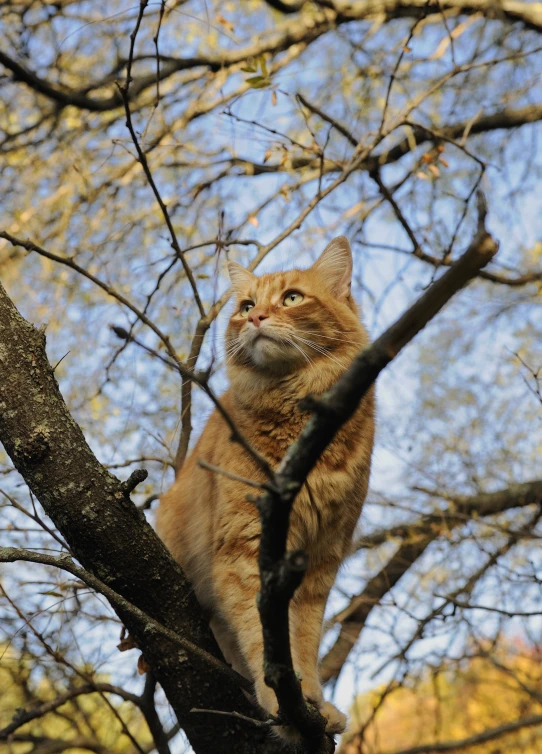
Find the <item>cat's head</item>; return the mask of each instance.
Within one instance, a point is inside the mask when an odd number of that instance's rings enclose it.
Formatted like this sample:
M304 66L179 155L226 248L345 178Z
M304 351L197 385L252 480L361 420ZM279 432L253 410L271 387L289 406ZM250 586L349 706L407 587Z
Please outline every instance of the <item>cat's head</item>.
M363 337L355 305L350 293L352 270L352 257L348 240L342 235L331 242L313 266L305 270L294 270L268 274L258 277L233 261L229 261L229 274L236 297L235 308L227 330L226 349L229 365L251 367L262 372L284 374L304 366L313 366L326 360L337 363L344 363L344 354L358 348Z

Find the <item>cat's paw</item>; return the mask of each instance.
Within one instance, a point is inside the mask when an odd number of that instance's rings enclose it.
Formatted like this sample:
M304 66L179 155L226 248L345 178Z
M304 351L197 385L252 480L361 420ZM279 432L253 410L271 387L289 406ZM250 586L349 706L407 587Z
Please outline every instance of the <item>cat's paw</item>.
M259 680L255 685L256 697L259 705L272 717L277 717L278 713L278 702L274 691L270 687L266 685L263 679Z
M347 722L347 717L331 703L323 700L317 700L306 697L307 702L315 706L327 721L326 732L331 735L340 734L345 730ZM258 702L261 707L273 717L277 718L278 712L278 704L276 696L273 690L262 681L256 684L256 693ZM290 726L279 725L274 727L273 731L281 737L291 742L293 742L301 740L299 732Z
M324 701L319 706L320 713L327 719L326 732L330 734L340 734L345 730L347 723L347 717L330 702Z

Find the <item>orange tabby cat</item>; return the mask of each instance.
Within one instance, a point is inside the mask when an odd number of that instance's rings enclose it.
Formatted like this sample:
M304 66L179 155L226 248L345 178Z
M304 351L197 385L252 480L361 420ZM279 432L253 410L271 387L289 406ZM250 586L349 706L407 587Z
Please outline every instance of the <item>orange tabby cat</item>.
M256 276L232 261L229 265L231 282L238 299L227 330L229 389L221 400L246 439L276 467L308 418L299 408L299 401L309 393L318 394L330 387L369 341L350 293L352 261L348 240L342 236L331 242L312 268ZM199 459L246 478L264 480L261 472L250 457L230 439L231 433L216 410L171 488L161 499L157 520L158 532L192 582L200 602L211 614L211 626L224 655L234 668L253 681L259 704L272 714L278 713L275 693L264 683L262 634L256 601L260 583L257 560L260 526L256 507L245 499L249 489L243 484L199 467ZM295 671L300 675L304 696L318 707L327 720L329 733L343 732L347 718L331 704L324 701L318 673L318 655L325 605L340 564L345 557L367 492L374 432L374 397L371 391L325 452L293 504L288 543L289 549L305 549L309 558L309 569L290 606L291 644Z

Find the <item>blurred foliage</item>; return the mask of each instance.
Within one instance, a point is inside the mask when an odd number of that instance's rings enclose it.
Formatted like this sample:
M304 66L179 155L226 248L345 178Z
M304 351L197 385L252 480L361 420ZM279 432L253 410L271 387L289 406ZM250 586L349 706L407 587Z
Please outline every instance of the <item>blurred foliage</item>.
M490 741L459 747L455 750L470 754L495 754L500 751L509 754L537 754L542 746L542 696L539 692L542 680L541 650L523 645L521 641L509 641L506 648L493 655L489 646L490 657L472 655L457 663L447 663L432 671L428 669L414 684L389 690L384 687L358 697L352 706L350 729L352 733L345 734L339 754L384 754L443 741L458 742L502 725L533 716L540 717L540 723L532 727L527 727ZM364 732L362 745L355 731L362 728Z
M7 754L25 754L29 752L63 751L73 754L91 749L98 753L126 754L136 751L133 743L123 733L123 724L129 727L132 734L144 751L148 749L151 739L141 714L129 701L116 704L113 711L102 692L76 696L55 709L44 714L20 727L7 742L0 742L0 752ZM1 645L0 650L0 730L12 722L14 715L38 708L56 700L65 690L60 688L58 674L39 672L35 657L31 653L21 654L13 652L8 645ZM106 684L111 680L105 675L93 674L93 682ZM72 688L86 686L85 681L77 678ZM81 668L80 672L86 679L92 668ZM49 742L58 742L52 749Z

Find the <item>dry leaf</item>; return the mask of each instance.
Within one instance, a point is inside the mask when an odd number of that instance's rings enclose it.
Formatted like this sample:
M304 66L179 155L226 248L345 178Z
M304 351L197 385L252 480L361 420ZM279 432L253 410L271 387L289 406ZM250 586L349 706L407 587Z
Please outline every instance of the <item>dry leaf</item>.
M439 162L445 167L449 167L449 163L446 158L442 157L444 156L439 156Z
M416 174L419 179L428 180L429 177L424 173L421 171L420 171L416 173Z
M146 660L143 654L141 654L138 659L137 667L139 675L143 675L145 674L151 670L151 668L149 664Z
M136 644L132 636L129 633L124 639L123 637L117 647L119 651L124 652L136 648Z
M433 155L429 152L422 155L422 161L426 164L433 162Z
M436 165L432 164L428 166L428 170L437 178L440 177L440 173L439 169Z
M271 96L271 101L273 106L276 106L277 104L277 94L275 90L273 90Z
M258 227L259 223L258 219L256 217L252 216L248 218L248 222L255 227Z
M229 21L219 14L217 14L216 17L217 21L225 28L230 32L234 32L234 25Z
M272 150L270 149L268 149L265 153L263 161L265 163L269 160L272 155Z

